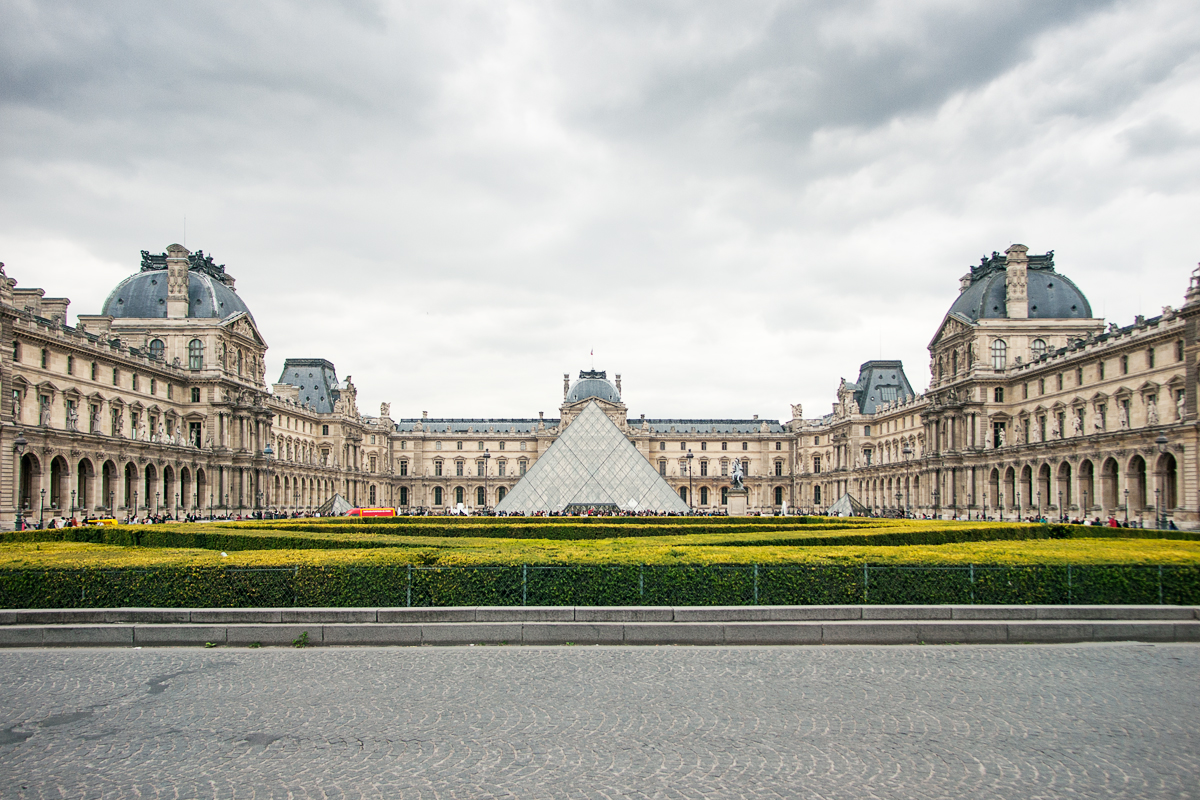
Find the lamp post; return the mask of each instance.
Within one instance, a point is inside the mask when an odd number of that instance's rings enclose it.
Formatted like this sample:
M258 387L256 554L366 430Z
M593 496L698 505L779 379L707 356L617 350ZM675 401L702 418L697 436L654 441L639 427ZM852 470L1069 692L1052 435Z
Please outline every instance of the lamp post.
M212 492L210 492L210 521L214 520L214 513L213 509L214 503L214 496Z
M898 489L896 496L897 504L896 508L898 513L903 513L902 504L903 493Z
M156 515L158 511L160 504L160 494L162 493L156 491L155 496L155 505L154 509Z
M45 488L40 490L40 527L44 529Z
M998 511L999 521L1004 523L1004 497L1003 490L999 488L998 493L999 506Z
M689 512L693 511L693 480L692 467L694 455L690 448L688 449L686 457L688 470L689 484L688 500Z
M22 432L18 430L17 435L13 442L14 458L14 467L13 471L14 479L14 494L18 499L18 506L24 501L21 499L20 468L22 457L28 445L28 441L24 437ZM18 516L22 519L23 526L23 515L18 507ZM14 524L14 528L18 527Z
M1063 507L1062 498L1062 492L1061 489L1058 493L1058 509L1060 513L1060 522L1064 522L1066 518L1065 511Z
M269 507L271 500L270 496L272 463L272 459L275 452L269 440L263 450L263 455L265 456L267 465L266 470L265 507Z
M1019 489L1015 491L1016 497L1016 521L1020 523L1021 517L1021 494ZM1016 480L1014 476L1014 481Z
M1160 477L1159 479L1160 487L1156 489L1156 510L1157 524L1160 529L1166 527L1166 509L1165 502L1169 500L1169 492L1166 498L1161 498L1163 502L1160 506L1160 491L1164 487L1167 474L1164 466L1159 472ZM1161 456L1166 453L1169 442L1165 434L1160 433L1155 442L1156 447Z
M909 498L910 472L909 462L913 452L912 448L906 443L901 451L905 462L905 477L906 477L904 513L906 519L909 515L909 502L907 502Z
M111 518L115 519L115 491L110 491L109 501L110 517Z
M1127 527L1128 523L1128 501L1129 491L1127 487L1124 491L1124 520Z
M940 505L939 501L940 493L938 488L936 485L932 492L932 496L935 518L940 518Z
M1042 515L1041 512L1041 499L1040 486L1036 493L1036 513L1038 518L1040 519Z
M485 485L484 506L483 511L486 515L488 511L488 506L490 498L489 494L490 450L485 448L484 459L484 471Z
M132 518L136 519L137 515L138 505L138 493L136 489L133 492Z
M74 517L75 508L76 502L76 490L72 490L71 495L71 500L70 515L73 520Z

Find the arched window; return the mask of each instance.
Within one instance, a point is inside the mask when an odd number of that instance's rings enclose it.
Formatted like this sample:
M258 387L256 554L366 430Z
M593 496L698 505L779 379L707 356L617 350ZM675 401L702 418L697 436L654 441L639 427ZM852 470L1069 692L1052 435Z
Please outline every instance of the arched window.
M164 342L160 339L155 339L150 342L149 349L151 357L160 360L164 358L165 347Z
M462 504L466 501L464 500L465 494L463 487L455 487L455 504Z
M952 364L952 375L957 376L959 369L959 363L958 352L954 351L951 358Z
M243 351L239 349L237 352L237 372L238 376L242 376L243 372Z
M1003 340L997 339L991 344L992 368L996 370L1002 370L1006 368L1007 350L1007 345Z
M507 493L506 487L499 487L497 490L497 501L500 502L504 499Z
M194 339L189 342L188 349L189 369L198 370L203 368L204 352L204 346L202 341L198 339Z

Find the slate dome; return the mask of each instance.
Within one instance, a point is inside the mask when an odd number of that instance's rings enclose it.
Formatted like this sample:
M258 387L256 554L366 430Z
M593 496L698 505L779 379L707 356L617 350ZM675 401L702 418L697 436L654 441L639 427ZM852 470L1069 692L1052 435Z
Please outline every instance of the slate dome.
M1085 295L1070 279L1054 270L1053 250L1044 255L1029 255L1027 277L1028 317L1038 319L1084 319L1092 317L1092 311ZM990 259L986 257L963 278L964 283L969 280L969 284L952 305L948 312L960 314L973 322L986 318L1007 318L1005 260L1003 255L994 252Z
M613 403L621 403L620 394L614 385L607 380L605 371L581 371L578 379L570 388L565 399L564 403L575 403L590 398L596 398Z
M105 301L100 314L117 318L167 318L167 275L165 254L154 256L143 250L141 271L120 282ZM246 305L233 289L233 279L224 272L224 265L216 265L201 250L189 255L188 290L188 317L221 319L244 312L253 316Z

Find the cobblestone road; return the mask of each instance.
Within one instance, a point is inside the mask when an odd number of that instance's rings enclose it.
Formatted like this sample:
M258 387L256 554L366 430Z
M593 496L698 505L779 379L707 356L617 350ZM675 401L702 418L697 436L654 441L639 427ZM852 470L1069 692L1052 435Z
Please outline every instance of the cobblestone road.
M1200 797L1200 646L1099 646L722 648L460 648L260 650L53 650L0 652L0 792L3 797L96 797L665 798Z

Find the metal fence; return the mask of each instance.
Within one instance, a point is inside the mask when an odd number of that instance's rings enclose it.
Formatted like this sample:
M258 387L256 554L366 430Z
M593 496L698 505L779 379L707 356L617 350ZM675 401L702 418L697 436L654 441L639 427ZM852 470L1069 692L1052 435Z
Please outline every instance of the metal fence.
M1200 566L1112 565L1020 566L760 565L744 565L512 566L405 566L237 568L169 568L112 570L56 569L7 570L0 574L0 608L130 607L363 607L536 606L960 604L1200 604Z

